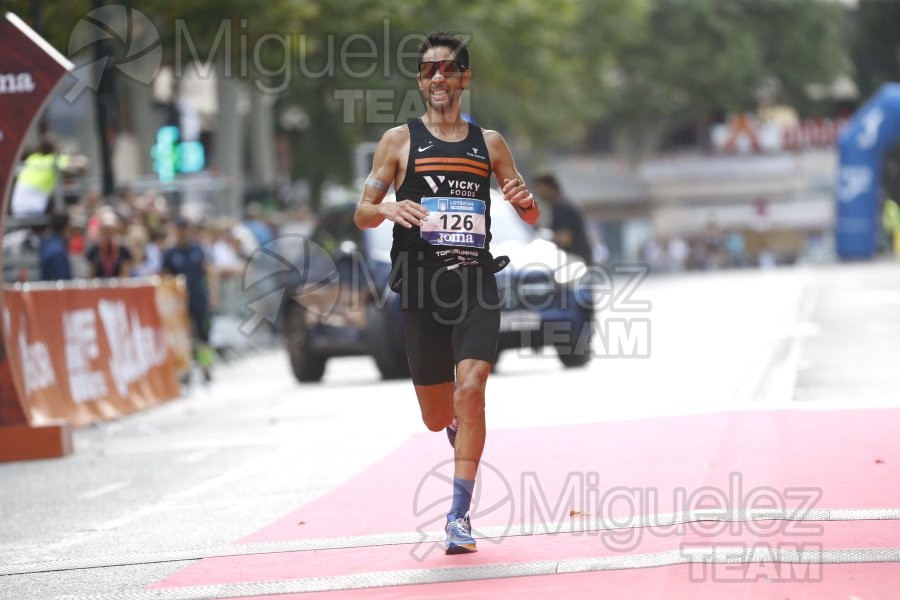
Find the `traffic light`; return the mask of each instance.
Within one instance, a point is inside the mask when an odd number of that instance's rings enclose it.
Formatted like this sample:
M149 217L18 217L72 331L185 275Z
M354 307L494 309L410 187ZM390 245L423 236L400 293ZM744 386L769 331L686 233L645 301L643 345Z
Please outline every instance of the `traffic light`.
M205 166L205 152L202 144L196 141L178 142L180 131L177 126L170 125L160 128L157 133L157 143L151 148L151 155L153 159L153 169L158 175L161 182L166 183L173 181L178 173L193 173L201 171Z

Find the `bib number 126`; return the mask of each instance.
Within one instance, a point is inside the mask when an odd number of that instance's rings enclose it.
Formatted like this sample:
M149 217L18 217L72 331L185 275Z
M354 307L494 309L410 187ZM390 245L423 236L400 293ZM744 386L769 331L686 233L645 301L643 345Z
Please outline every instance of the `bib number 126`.
M475 248L484 248L487 236L486 225L486 204L484 200L446 197L425 197L420 200L424 208L429 211L429 217L420 227L420 236L431 245Z
M441 214L440 217L442 224L444 230L457 231L472 231L474 227L474 222L471 214L463 216L458 214Z

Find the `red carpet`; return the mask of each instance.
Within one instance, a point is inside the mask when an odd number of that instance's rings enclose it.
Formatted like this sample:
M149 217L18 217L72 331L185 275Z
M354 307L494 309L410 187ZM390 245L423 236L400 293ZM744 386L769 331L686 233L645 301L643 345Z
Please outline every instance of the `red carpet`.
M619 519L700 510L803 509L867 509L900 507L900 446L895 441L899 410L880 410L743 412L549 428L490 431L473 516L474 528L499 537L480 541L477 555L446 557L432 545L386 544L386 540L362 541L373 546L205 559L156 584L154 588L274 581L364 573L504 565L586 558L639 556L697 546L740 546L760 551L801 549L813 557L823 550L900 548L900 521L768 521L725 523L712 522L536 536L513 535L523 524L546 523L551 530L581 519ZM449 597L462 594L473 597L562 592L568 597L596 597L602 591L621 597L661 598L768 597L788 598L889 597L885 592L900 589L900 564L826 564L809 569L749 560L750 565L706 565L687 565L432 584L339 592L342 597ZM391 454L336 489L238 543L250 543L440 531L449 502L450 450L442 434L417 434ZM384 514L373 515L370 506L389 507Z

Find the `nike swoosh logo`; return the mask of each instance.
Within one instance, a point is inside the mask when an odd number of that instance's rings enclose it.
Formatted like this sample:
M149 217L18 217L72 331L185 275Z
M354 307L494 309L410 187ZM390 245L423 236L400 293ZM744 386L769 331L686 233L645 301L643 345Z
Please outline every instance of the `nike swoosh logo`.
M433 144L430 145L425 147L418 147L418 152L422 152L429 149L435 145Z

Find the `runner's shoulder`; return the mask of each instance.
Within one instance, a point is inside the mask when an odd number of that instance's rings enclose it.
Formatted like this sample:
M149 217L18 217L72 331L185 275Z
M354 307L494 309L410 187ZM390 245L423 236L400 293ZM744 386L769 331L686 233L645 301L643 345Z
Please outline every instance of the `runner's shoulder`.
M489 129L483 129L483 135L486 144L490 147L501 145L506 145L506 142L503 136L498 131Z
M405 125L400 125L387 130L382 137L381 143L390 147L401 146L409 142L410 137L409 128Z
M383 135L379 144L378 151L390 156L398 160L403 159L408 151L410 140L409 130L404 124L387 130Z

